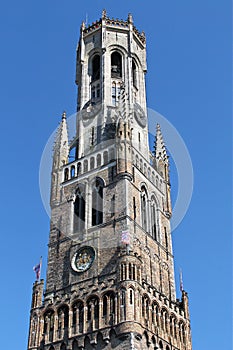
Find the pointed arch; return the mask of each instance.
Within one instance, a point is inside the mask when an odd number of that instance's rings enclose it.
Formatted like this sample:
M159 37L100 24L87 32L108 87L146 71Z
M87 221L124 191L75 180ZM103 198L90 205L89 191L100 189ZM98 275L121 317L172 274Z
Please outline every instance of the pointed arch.
M76 198L74 204L74 220L73 229L74 233L83 230L85 227L85 220L86 216L85 209L85 189L84 185L80 184L77 189L76 192Z
M147 231L148 227L148 194L145 186L143 184L141 187L141 225L144 230Z
M103 223L103 193L104 183L102 179L100 178L96 178L92 188L92 226L98 225Z
M111 77L114 78L122 78L122 58L121 54L117 51L114 51L111 55Z
M44 329L43 333L44 333L46 338L51 342L53 341L54 333L54 310L48 309L44 314Z
M92 70L92 82L93 82L100 79L100 56L101 55L97 54L92 58L92 66L91 64Z
M58 310L57 315L58 313L58 325L57 334L59 339L65 338L63 337L66 336L68 331L69 321L69 309L67 305L63 305L59 307Z
M137 66L134 58L132 61L132 76L133 86L137 88L138 86L137 70Z
M157 210L158 208L156 199L154 195L151 198L151 233L153 238L157 241L158 239L158 234L157 229L158 231L157 224Z
M74 302L72 306L72 323L73 333L76 334L81 333L83 332L84 318L84 304L82 301L78 300Z
M87 314L88 330L91 331L98 329L99 325L99 299L97 296L93 295L94 296L90 296L87 301Z

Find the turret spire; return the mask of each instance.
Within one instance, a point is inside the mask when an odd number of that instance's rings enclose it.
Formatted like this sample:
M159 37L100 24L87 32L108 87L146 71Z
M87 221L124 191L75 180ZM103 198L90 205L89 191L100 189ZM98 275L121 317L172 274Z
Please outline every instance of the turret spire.
M156 129L155 146L154 154L155 154L156 159L157 163L161 158L164 162L166 162L168 161L168 157L165 145L163 138L163 137L160 126L161 125L157 124Z
M69 149L68 142L68 132L66 114L65 110L62 114L62 119L58 128L58 129L54 146L54 158L53 167L58 168L59 168L68 162Z

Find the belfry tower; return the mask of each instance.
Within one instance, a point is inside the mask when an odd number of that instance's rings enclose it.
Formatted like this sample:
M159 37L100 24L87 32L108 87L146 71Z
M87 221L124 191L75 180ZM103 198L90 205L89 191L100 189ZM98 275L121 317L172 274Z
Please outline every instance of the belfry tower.
M74 140L68 140L67 120L64 112L55 141L51 185L51 217L46 284L41 280L34 283L33 287L28 350L45 350L136 349L192 350L187 292L183 291L181 300L176 298L170 220L172 214L170 194L169 161L159 124L156 130L155 151L149 151L145 84L146 62L146 35L136 30L131 14L126 21L109 18L104 10L101 19L87 27L82 23L77 53L77 69L76 80L78 87L77 130Z

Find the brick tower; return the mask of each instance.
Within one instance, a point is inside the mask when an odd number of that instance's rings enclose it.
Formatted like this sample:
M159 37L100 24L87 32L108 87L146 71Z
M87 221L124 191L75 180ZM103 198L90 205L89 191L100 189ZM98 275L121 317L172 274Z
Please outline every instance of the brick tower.
M28 350L44 350L136 349L192 350L187 292L183 291L181 300L176 298L170 220L172 212L171 207L168 157L159 125L157 125L155 148L153 153L149 151L145 84L146 62L146 37L136 29L131 15L124 21L112 19L103 11L101 19L87 27L82 23L77 53L77 71L76 80L78 87L77 131L74 139L69 142L66 116L64 112L57 134L54 150L51 185L51 220L46 283L45 290L43 279L34 283L31 308Z

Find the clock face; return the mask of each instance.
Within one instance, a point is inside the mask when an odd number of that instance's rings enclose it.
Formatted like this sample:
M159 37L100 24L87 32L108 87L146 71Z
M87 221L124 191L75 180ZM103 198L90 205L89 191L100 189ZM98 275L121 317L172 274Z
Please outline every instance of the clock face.
M144 128L145 127L147 122L145 113L144 112L141 106L137 103L135 103L134 106L134 116L139 125Z
M71 261L71 265L74 271L81 273L89 269L91 266L95 258L95 252L93 248L88 246L86 246L81 248L74 254L74 255Z

